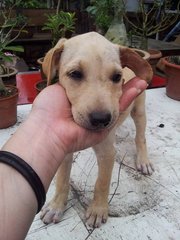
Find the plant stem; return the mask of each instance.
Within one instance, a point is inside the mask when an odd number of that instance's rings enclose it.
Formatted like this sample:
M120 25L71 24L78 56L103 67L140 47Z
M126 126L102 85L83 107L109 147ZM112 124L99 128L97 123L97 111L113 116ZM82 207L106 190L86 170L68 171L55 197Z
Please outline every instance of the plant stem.
M56 14L60 13L59 12L60 7L61 3L61 0L58 0L56 11Z
M0 77L0 93L3 92L7 91L6 90L6 88L4 84L1 76Z

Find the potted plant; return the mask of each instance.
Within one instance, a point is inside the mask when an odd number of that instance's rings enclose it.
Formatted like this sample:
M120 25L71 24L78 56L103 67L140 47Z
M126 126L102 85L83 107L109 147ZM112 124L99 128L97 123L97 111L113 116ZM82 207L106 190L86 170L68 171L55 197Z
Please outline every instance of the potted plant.
M11 37L10 39L11 33L16 25L16 22L11 19L9 14L6 13L8 12L1 12L4 21L0 26L0 128L6 128L16 123L17 117L17 109L18 89L14 86L6 86L3 81L4 76L5 77L9 77L16 74L17 70L8 66L7 62L11 62L13 57L5 52L9 51L23 51L23 48L20 46L11 46L10 44L19 36L20 32L18 32L16 36L12 39Z
M61 37L62 38L72 36L67 34L71 34L74 32L75 28L75 13L60 11L55 14L51 14L47 15L47 20L44 25L42 29L43 30L47 30L51 32L52 36L52 46L56 46L55 45Z
M125 7L123 1L124 0L114 0L113 8L114 10L114 14L113 19L106 33L105 32L105 37L109 40L116 44L118 44L126 46L128 45L128 41L126 29L124 22L124 18L123 16L125 11Z
M50 31L52 35L52 47L56 46L55 45L61 37L62 38L67 37L68 32L69 33L73 33L75 30L75 13L66 12L62 11L58 12L58 10L55 14L51 14L47 15L47 21L45 22L43 27L42 30ZM42 65L43 59L43 57L37 60L40 65Z
M106 33L113 19L114 11L114 7L113 9L114 3L113 5L113 0L95 0L90 2L91 3L90 6L87 7L86 10L92 17L94 21L95 27L97 32L101 33L103 35Z
M86 8L87 12L89 12L92 17L93 17L96 27L96 31L97 31L106 37L106 38L114 43L124 45L128 45L127 36L126 30L123 18L124 12L125 10L123 0L94 0L96 1L91 1L91 5Z
M131 41L132 43L134 37L139 39L139 44L138 48L140 48L144 50L149 51L150 55L150 59L149 61L155 73L156 65L158 61L162 56L161 52L157 50L152 49L148 49L148 38L154 35L158 36L159 32L163 31L170 27L172 24L176 22L179 16L179 11L180 1L178 4L177 9L177 13L170 13L170 12L173 2L172 0L168 0L160 1L158 0L152 1L151 5L149 8L144 2L144 0L139 0L139 4L138 11L134 13L135 17L134 18L135 21L133 21L129 18L127 14L125 12L124 16L127 22L130 26L131 37Z
M166 91L167 96L168 96L173 99L178 100L180 101L180 56L167 56L169 57L164 57L162 60L165 68L164 70L167 78Z
M50 31L52 35L52 47L54 47L59 40L61 38L68 37L69 32L70 33L72 34L75 30L75 22L76 18L75 17L75 13L73 13L61 11L59 13L57 10L55 14L47 14L47 20L42 28L42 30ZM43 61L43 57L37 60L40 65L41 65Z
M15 124L17 120L17 107L18 93L18 89L14 86L5 86L3 82L2 78L4 75L5 74L1 75L0 73L0 129L5 128L6 128Z
M148 49L148 38L154 35L158 35L159 33L160 32L165 30L170 27L170 26L176 22L179 16L179 11L180 1L178 4L177 9L177 13L170 13L171 7L173 3L173 1L172 0L168 0L160 1L158 0L152 1L151 5L149 8L144 2L144 0L139 0L139 4L138 11L134 13L135 17L134 18L135 22L131 20L126 13L124 15L125 19L126 19L130 26L130 30L132 31L131 37L136 36L134 37L139 37L140 43L140 48L146 50Z
M75 13L66 12L62 11L59 12L57 6L57 11L55 14L51 14L47 15L47 23L46 21L42 29L43 30L47 30L51 32L52 36L52 48L57 43L60 38L69 37L75 30L75 22L76 18L75 17ZM42 82L38 82L35 86L38 92L42 90L46 85L47 84L43 82L46 81L42 69L42 64L44 57L41 58L36 61L40 64L40 69L42 78Z

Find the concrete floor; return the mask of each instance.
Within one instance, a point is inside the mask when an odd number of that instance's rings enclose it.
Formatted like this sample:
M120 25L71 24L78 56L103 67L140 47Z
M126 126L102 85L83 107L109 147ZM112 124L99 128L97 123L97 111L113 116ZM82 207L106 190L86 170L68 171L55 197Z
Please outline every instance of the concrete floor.
M37 215L30 229L26 240L84 240L118 240L180 240L180 102L168 98L165 93L165 88L147 90L147 138L149 157L154 164L156 170L152 176L143 176L135 171L133 160L135 156L135 150L134 139L135 131L133 123L130 118L118 129L116 140L117 155L112 180L109 198L110 200L110 209L108 222L98 229L91 230L86 226L84 216L85 208L92 198L93 194L93 188L97 173L97 167L94 154L90 148L76 154L71 175L71 189L67 209L61 222L55 225L51 224L47 226L43 224ZM32 105L23 105L18 107L18 123L14 126L8 129L0 130L0 147L9 138L20 124L26 117ZM47 202L54 193L54 180L47 195ZM123 165L119 164L123 159ZM88 161L83 160L88 158Z

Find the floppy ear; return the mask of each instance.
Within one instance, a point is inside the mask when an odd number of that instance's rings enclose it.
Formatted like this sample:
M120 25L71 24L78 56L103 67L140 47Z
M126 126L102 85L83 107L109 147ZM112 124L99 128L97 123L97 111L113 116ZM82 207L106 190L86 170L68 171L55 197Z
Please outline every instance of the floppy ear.
M63 50L64 42L67 40L63 38L64 39L60 39L56 45L51 49L47 52L44 58L42 65L43 72L47 78L47 85L50 85L53 78L57 75L59 64L60 57L61 53Z
M151 82L153 76L153 72L151 67L149 63L138 54L134 51L129 48L124 47L120 47L120 58L122 66L123 67L127 67L131 69L135 74L138 77L144 80L146 80L148 84Z

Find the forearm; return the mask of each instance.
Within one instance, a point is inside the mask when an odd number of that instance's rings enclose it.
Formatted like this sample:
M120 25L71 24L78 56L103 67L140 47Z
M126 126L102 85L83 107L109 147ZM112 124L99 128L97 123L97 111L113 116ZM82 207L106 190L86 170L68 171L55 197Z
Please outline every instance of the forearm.
M37 201L34 193L31 187L21 174L12 168L7 165L0 163L0 186L1 190L0 209L1 214L0 225L0 231L1 239L18 240L23 240L25 237L37 211Z
M46 192L52 179L65 155L62 148L56 148L53 142L51 129L47 123L40 122L32 113L28 119L24 122L14 134L7 142L2 148L2 150L11 152L22 158L25 161L31 166L40 178L46 190ZM61 142L58 143L61 145Z
M0 203L1 220L0 221L0 231L2 239L20 240L24 239L30 226L37 211L37 200L34 192L30 185L20 173L11 167L3 163L0 163L0 188L2 193ZM46 191L60 164L64 157L64 153L60 149L62 148L56 148L52 142L50 130L47 123L40 123L32 113L26 122L24 122L15 133L3 147L2 150L11 152L20 157L31 166L40 178ZM11 230L9 232L9 226Z

